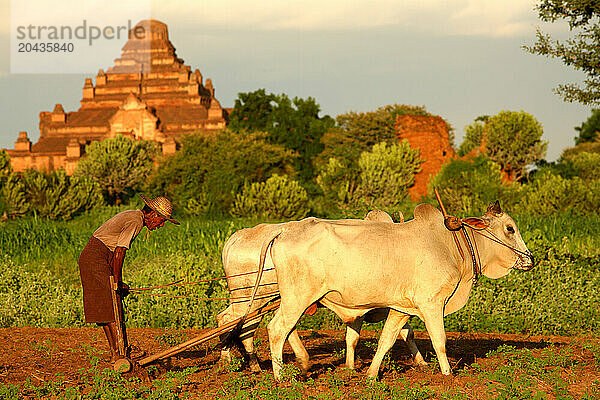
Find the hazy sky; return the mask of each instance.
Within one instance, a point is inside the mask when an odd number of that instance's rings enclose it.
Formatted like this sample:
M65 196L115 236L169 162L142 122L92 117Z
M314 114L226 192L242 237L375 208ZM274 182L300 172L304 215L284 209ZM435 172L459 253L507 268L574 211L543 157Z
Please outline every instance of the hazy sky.
M268 1L260 0L164 1L152 2L151 16L167 24L171 41L186 64L199 69L205 78L211 78L216 89L216 96L224 107L232 107L238 93L264 88L269 92L285 93L292 97L314 97L321 106L323 114L335 115L349 111L368 111L393 103L423 105L432 113L440 115L454 126L458 145L462 140L464 126L481 114L493 115L502 110L523 110L535 116L544 125L544 137L549 143L547 159L555 160L564 148L573 145L574 129L590 115L590 108L578 104L565 103L551 91L558 83L582 81L583 75L566 68L560 62L527 53L520 46L534 43L536 26L563 38L568 32L564 26L542 25L537 19L535 1L517 0L340 0ZM56 103L62 103L67 112L78 109L84 77L94 77L97 71L87 74L11 74L9 56L10 5L7 0L1 0L0 49L4 55L0 64L0 114L3 124L0 134L0 147L12 148L19 131L26 130L34 143L39 136L38 117L40 111L51 111ZM115 54L96 69L107 69L120 54Z

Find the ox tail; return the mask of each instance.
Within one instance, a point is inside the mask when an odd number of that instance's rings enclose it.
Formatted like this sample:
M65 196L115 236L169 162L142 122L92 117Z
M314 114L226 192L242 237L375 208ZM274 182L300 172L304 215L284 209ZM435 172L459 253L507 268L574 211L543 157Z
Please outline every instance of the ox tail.
M249 302L247 310L240 320L232 330L225 340L228 342L232 341L240 335L244 324L247 317L250 312L260 284L264 270L264 268L267 252L277 237L281 234L283 230L279 229L268 237L263 243L260 254L257 277Z

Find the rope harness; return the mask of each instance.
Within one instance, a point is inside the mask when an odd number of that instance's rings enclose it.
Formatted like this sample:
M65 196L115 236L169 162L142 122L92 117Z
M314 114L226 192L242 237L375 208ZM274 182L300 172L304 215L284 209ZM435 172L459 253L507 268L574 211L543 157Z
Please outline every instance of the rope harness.
M473 284L476 284L482 272L481 261L474 234L476 233L486 238L511 250L519 256L515 264L517 264L521 256L531 257L531 254L517 249L505 243L492 232L488 229L488 225L483 222L480 218L470 217L460 219L454 216L448 215L443 204L436 187L434 192L441 209L444 219L444 225L452 234L453 238L463 262L467 262L465 256L460 244L457 233L459 231L468 248L473 270ZM470 228L472 239L465 228L466 227Z

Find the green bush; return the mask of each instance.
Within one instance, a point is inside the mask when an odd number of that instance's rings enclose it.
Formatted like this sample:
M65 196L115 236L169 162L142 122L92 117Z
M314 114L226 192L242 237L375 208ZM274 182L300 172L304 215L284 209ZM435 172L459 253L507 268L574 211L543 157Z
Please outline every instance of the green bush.
M131 197L146 185L154 167L154 161L159 154L158 145L152 141L135 140L118 134L115 137L93 142L86 147L86 156L78 164L74 175L81 177L90 177L98 183L108 204L119 204L124 200Z
M184 210L187 214L195 216L206 216L210 214L210 211L214 209L215 207L214 199L209 198L209 194L202 192L196 197L188 200Z
M561 155L561 158L564 159L568 158L576 154L584 152L593 153L600 153L600 140L597 141L581 143L573 147L566 148Z
M40 217L52 219L70 219L75 215L102 204L102 196L98 185L90 179L85 177L68 177L63 169L47 173L31 169L25 171L21 178L24 188L26 199L31 211Z
M483 136L485 127L486 117L478 117L474 122L464 127L465 135L463 141L459 147L457 153L460 157L464 156L471 152L472 150L480 148Z
M151 181L150 187L153 194L166 196L174 201L175 206L188 212L193 215L212 214L226 214L230 210L236 194L241 190L245 183L262 182L275 173L293 175L294 171L291 165L296 155L282 146L268 143L266 132L233 132L225 130L212 137L193 135L183 138L181 150L161 161Z
M324 167L316 179L317 182L324 194L324 198L326 203L325 210L334 208L345 209L350 205L355 203L355 195L358 184L357 177L359 172L354 168L345 160L332 157Z
M81 177L68 177L63 169L47 173L31 169L19 174L10 175L1 191L0 200L0 211L5 212L9 218L22 216L29 212L43 218L67 220L80 213L102 204L102 196L98 185L89 178Z
M12 167L10 163L10 159L8 155L5 150L0 149L0 188L2 188L5 183L10 175L12 174Z
M554 174L549 171L544 171L535 175L534 180L524 187L524 191L521 202L517 206L518 212L542 216L556 215L565 212L569 212L575 214L589 215L597 212L600 207L600 179L595 179L586 181L576 177L571 179L567 179L559 175Z
M419 150L413 150L406 141L389 145L384 142L374 145L371 151L365 151L361 153L356 168L345 159L330 158L328 163L322 170L317 178L317 182L322 189L326 201L341 210L397 207L407 197L407 190L414 182L414 176L420 169L419 167L422 161L418 158Z
M361 198L368 208L387 207L395 206L407 196L407 189L414 184L414 175L421 170L419 166L423 162L419 158L419 151L411 148L405 139L399 143L387 146L385 142L374 145L372 151L363 152L359 159L360 183L358 192Z
M582 179L587 180L600 179L600 153L581 152L581 153L574 154L564 159L564 162L568 163L575 175Z
M245 185L241 193L237 195L231 210L233 216L257 217L272 218L295 219L300 219L304 217L308 214L308 197L305 189L297 182L276 174L264 182L250 184Z
M25 215L30 209L30 205L27 200L25 186L21 180L17 175L9 175L1 188L0 197L0 214L9 218L16 218Z
M433 197L433 189L437 187L444 204L449 213L478 215L487 208L488 203L499 200L504 209L512 210L522 189L519 184L511 184L503 182L500 166L484 156L479 156L471 160L464 160L456 159L443 166L441 170L429 183L429 195Z
M164 289L157 292L171 297L146 295L138 293L128 296L127 301L129 312L128 326L160 328L205 328L216 325L215 316L227 306L227 300L212 301L207 298L224 298L228 296L225 280L215 280L207 282L190 285L177 286ZM158 286L182 280L186 282L194 282L223 276L223 272L219 258L209 258L201 254L188 254L174 253L167 258L159 257L149 260L145 260L143 269L132 265L125 273L125 280L132 288ZM131 262L138 262L133 260L127 260L126 263ZM152 293L158 291L150 291L144 293Z
M598 290L600 283L600 256L575 255L558 246L548 247L546 243L538 247L534 245L527 232L523 232L524 240L537 258L537 267L527 272L514 271L505 278L494 280L483 278L474 289L466 306L461 310L445 319L446 330L481 332L501 332L505 333L571 335L595 333L600 329L600 304Z

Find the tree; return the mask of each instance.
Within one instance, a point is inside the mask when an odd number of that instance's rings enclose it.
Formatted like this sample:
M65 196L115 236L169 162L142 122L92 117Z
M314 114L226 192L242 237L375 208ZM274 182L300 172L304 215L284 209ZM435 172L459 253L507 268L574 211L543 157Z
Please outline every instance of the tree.
M580 126L574 128L578 132L578 136L575 139L576 146L582 143L598 141L600 139L600 109L594 109L591 116Z
M229 128L236 132L249 131L263 131L268 133L268 139L271 143L283 145L287 149L294 151L300 156L294 160L294 166L301 180L306 182L315 176L312 160L324 149L320 140L324 133L330 128L334 126L334 120L328 116L319 117L320 107L313 98L303 99L296 97L292 100L286 95L267 94L263 88L249 93L239 93L230 118Z
M489 116L485 115L484 116L480 116L475 119L474 122L468 125L464 128L465 136L457 152L458 156L462 157L470 153L473 149L477 149L481 146L485 124L489 120Z
M364 151L369 149L374 145L381 142L391 143L397 140L395 128L396 116L401 115L410 115L433 116L422 106L416 106L395 104L380 107L374 111L357 113L353 111L336 116L337 124L360 144L360 150ZM452 128L449 126L451 132L452 134Z
M380 107L376 111L362 112L358 113L353 111L336 116L338 130L329 131L322 139L325 147L322 153L317 160L322 166L327 162L328 158L333 157L346 160L347 163L355 164L360 153L370 150L375 144L383 142L390 144L397 142L396 129L396 116L401 115L409 115L432 116L423 106L418 106L393 104ZM449 132L451 145L453 145L453 128L446 122ZM348 151L344 154L340 154L339 144L343 144Z
M239 93L238 97L235 101L233 110L230 116L228 127L233 131L238 132L243 130L250 131L256 131L254 130L265 131L269 127L271 115L273 111L277 96L266 93L265 89L260 89L253 92L245 93Z
M572 102L576 101L585 104L596 104L600 102L600 54L600 25L597 20L600 15L600 3L596 0L541 0L537 7L539 19L546 22L566 21L575 36L565 41L553 40L550 35L537 30L537 40L533 46L523 46L530 53L559 59L566 65L583 72L587 75L583 88L575 84L561 84L554 91L562 97L564 101Z
M490 158L501 166L502 170L511 181L520 180L523 176L525 167L545 157L547 142L541 140L543 129L540 123L531 115L525 112L502 111L490 119L484 129L485 141L485 152Z
M183 138L181 150L161 161L151 181L150 190L156 194L162 194L172 197L177 204L188 209L192 214L227 213L230 209L236 193L242 190L245 183L263 182L276 173L293 176L295 173L292 165L296 154L280 145L269 143L266 132L236 132L224 130L211 137L200 135L191 135Z
M99 184L106 200L110 204L118 204L126 198L130 197L147 183L147 179L151 174L154 166L153 162L158 155L158 147L155 142L130 139L121 135L116 135L115 137L92 143L86 147L86 157L79 162L74 175L91 177Z

